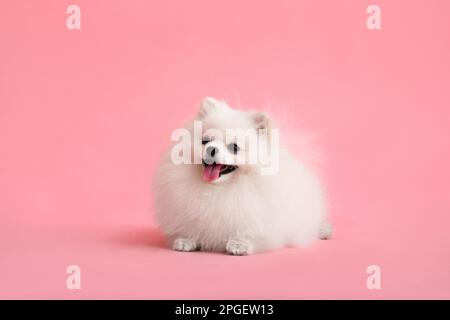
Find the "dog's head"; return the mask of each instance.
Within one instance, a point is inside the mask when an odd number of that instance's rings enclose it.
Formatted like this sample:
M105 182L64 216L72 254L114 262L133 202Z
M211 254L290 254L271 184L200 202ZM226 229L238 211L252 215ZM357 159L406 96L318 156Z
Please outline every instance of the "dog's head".
M269 144L269 139L271 132L271 122L268 116L264 112L248 111L241 111L230 108L225 102L208 97L202 101L197 119L202 122L202 132L201 137L196 137L202 145L200 158L202 159L202 176L205 181L211 183L220 183L226 181L230 181L240 175L259 172L263 164L260 158L261 148L266 148Z

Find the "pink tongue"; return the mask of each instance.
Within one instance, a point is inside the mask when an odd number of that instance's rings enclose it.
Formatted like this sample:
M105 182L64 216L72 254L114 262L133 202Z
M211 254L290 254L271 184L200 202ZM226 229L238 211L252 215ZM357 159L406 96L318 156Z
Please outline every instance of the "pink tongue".
M214 164L212 165L208 165L204 167L203 172L203 179L207 181L207 182L211 182L219 178L220 172L221 169L223 165L221 164Z

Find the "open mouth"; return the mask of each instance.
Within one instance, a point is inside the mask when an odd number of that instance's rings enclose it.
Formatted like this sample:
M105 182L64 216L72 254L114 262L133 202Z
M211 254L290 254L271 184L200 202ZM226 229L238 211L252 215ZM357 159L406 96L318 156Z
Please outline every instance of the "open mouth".
M238 167L234 165L218 164L219 163L208 164L203 160L202 159L203 167L203 171L202 175L204 179L208 182L212 182L222 176L230 173L236 170Z

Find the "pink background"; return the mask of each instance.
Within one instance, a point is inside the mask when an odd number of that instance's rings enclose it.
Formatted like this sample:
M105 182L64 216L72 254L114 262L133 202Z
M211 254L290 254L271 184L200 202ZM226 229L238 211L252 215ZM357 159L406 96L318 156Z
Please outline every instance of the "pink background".
M450 36L450 1L373 0L255 1L228 0L150 1L138 0L8 1L0 2L0 298L406 298L450 298ZM288 249L246 257L204 253L185 254L168 251L153 222L149 188L154 165L169 140L170 132L194 113L200 100L205 94L227 99L232 103L274 109L276 113L317 133L326 160L324 168L336 235L330 242L318 242L310 249ZM66 28L66 7L73 2L82 9L82 30L72 32ZM375 2L382 10L382 31L369 31L366 27L366 7ZM82 290L66 290L66 267L72 263L82 267ZM366 268L373 263L382 269L382 291L366 289Z

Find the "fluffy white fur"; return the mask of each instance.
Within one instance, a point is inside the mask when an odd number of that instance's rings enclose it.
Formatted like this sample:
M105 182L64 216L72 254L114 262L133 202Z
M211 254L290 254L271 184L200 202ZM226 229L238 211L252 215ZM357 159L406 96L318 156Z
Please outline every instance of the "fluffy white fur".
M274 175L261 175L260 164L242 164L234 171L212 182L207 182L202 179L203 164L173 164L170 158L170 153L165 156L157 170L154 181L154 199L157 220L163 232L168 238L174 250L183 251L203 250L229 253L235 255L245 255L290 246L306 246L317 238L328 239L332 233L332 227L326 220L326 206L321 182L313 172L283 149L279 153L279 172ZM270 129L271 121L263 112L241 111L230 108L225 102L206 97L202 102L197 119L202 121L203 129L214 128L221 130L229 128L256 129ZM219 151L217 156L224 162L231 157L222 141L212 141ZM210 143L202 147L202 156ZM246 148L238 152L249 152ZM191 124L187 129L192 130Z

